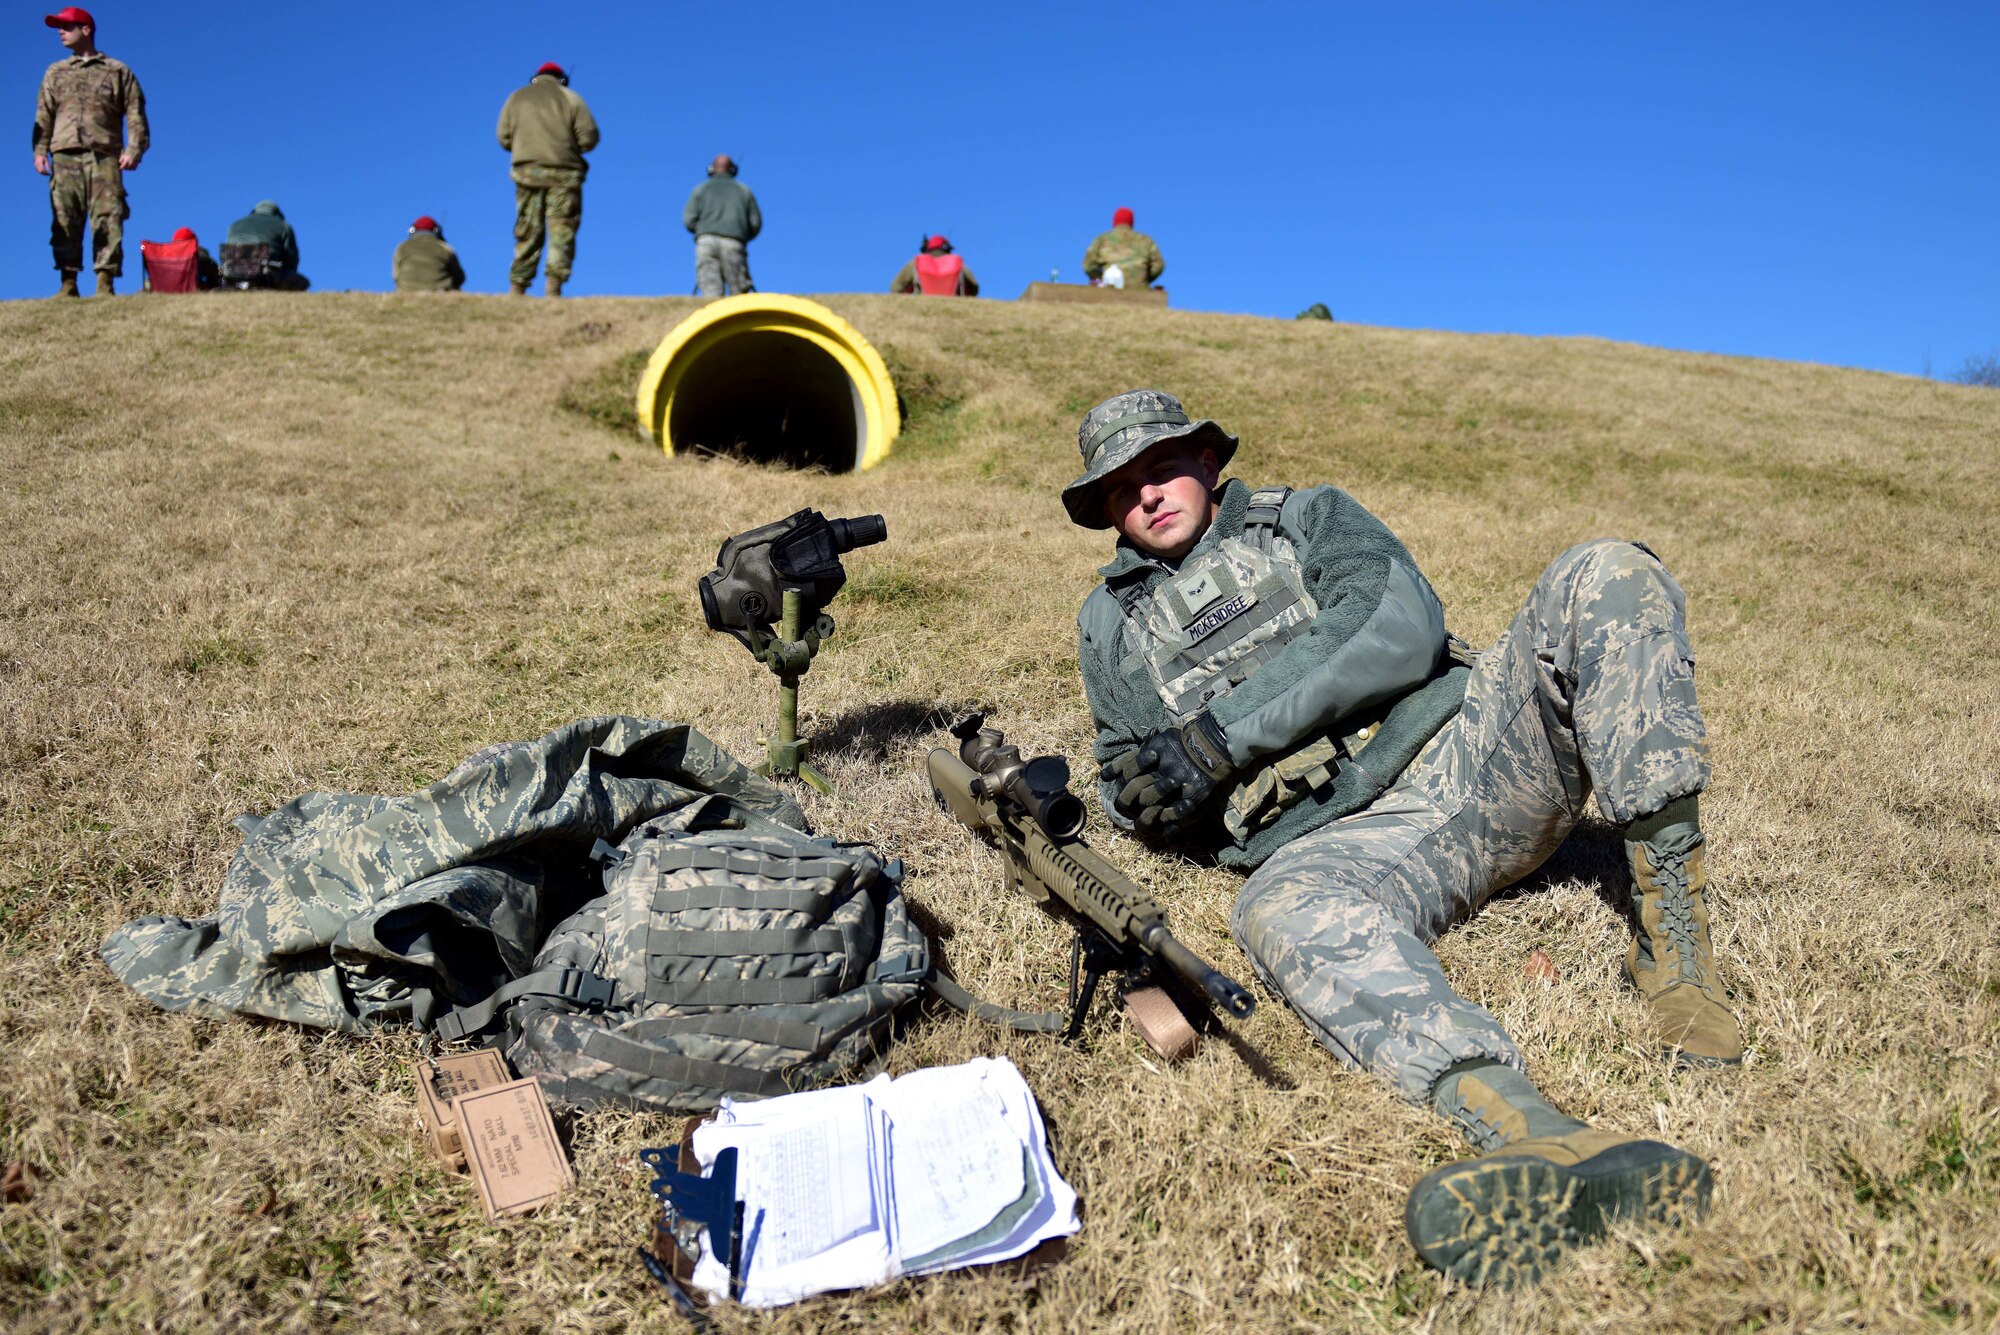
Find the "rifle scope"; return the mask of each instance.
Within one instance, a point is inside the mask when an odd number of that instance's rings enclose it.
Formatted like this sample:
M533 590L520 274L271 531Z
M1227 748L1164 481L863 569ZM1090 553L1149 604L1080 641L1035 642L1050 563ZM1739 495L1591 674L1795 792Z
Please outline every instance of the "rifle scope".
M1077 837L1085 826L1087 813L1083 802L1069 790L1070 772L1067 761L1058 755L1024 759L1017 747L1006 745L1000 731L983 728L984 713L973 713L951 727L951 734L960 739L960 760L979 777L975 781L979 787L1014 804L1036 822L1052 840L1063 841Z

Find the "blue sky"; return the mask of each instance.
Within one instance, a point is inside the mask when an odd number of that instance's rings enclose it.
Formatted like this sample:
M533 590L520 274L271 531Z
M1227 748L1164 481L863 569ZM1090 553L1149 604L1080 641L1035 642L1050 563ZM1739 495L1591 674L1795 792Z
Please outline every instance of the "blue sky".
M573 294L686 294L693 263L679 208L714 152L734 153L768 220L750 255L761 288L802 292L881 291L925 231L948 230L992 297L1011 298L1053 269L1076 282L1084 247L1121 204L1161 243L1175 306L1286 317L1319 300L1343 320L1394 326L1604 336L1648 344L1943 375L2000 345L1999 5L1545 5L1010 4L1005 6L774 4L556 6L455 2L221 9L99 0L99 47L133 66L147 90L155 147L132 175L126 287L136 287L136 241L191 224L209 244L260 197L279 200L299 231L305 269L318 288L387 289L390 252L419 212L441 217L478 291L505 290L513 193L493 129L502 100L546 58L565 63L605 129L587 189ZM0 223L0 298L52 292L45 185L22 142ZM2 86L25 123L42 67L63 54L38 5L9 3Z

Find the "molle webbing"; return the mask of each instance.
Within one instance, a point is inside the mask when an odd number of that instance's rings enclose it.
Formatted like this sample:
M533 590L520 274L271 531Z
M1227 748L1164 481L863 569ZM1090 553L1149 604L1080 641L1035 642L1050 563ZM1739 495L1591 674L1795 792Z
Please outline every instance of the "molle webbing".
M1244 518L1244 534L1256 544L1260 550L1268 553L1281 516L1283 506L1293 490L1289 487L1260 488L1251 494Z
M775 845L748 844L740 848L680 845L657 849L655 860L658 870L663 873L681 870L714 870L743 875L761 875L786 878L811 878L826 877L839 880L852 876L856 870L856 862L838 858L801 858Z
M689 1057L600 1028L587 1034L581 1047L584 1056L601 1060L622 1072L669 1083L741 1094L767 1096L787 1092L792 1088L785 1071L755 1068Z
M836 928L771 928L754 930L650 931L648 939L648 957L709 958L747 956L791 956L840 952L853 945L849 935Z
M660 826L634 830L605 862L604 895L551 933L543 955L579 961L620 982L614 1004L589 1013L559 998L529 997L509 1012L508 1058L523 1075L533 1074L570 1106L616 1104L667 1111L711 1109L722 1095L763 1096L833 1081L874 1061L896 1011L921 996L932 965L927 944L909 918L900 893L901 867L868 848L777 832Z
M722 908L805 913L821 917L852 891L851 885L824 892L810 890L762 891L747 889L732 882L720 881L682 888L666 887L655 891L651 906L655 912Z
M1284 646L1291 644L1290 640L1267 640L1222 671L1223 685L1217 686L1213 677L1174 697L1174 717L1186 717L1213 699L1228 694L1250 678L1250 674L1284 653ZM1285 608L1277 608L1262 618L1258 618L1258 627L1277 615ZM1286 590L1286 609L1298 602L1290 590ZM1254 625L1243 631L1248 634Z
M1242 638L1300 603L1299 593L1280 577L1268 577L1257 582L1249 592L1258 600L1250 610L1218 625L1215 630L1228 630L1227 643ZM1197 609L1190 607L1170 579L1163 587L1162 595L1183 623L1195 621ZM1214 633L1210 631L1195 640L1177 656L1184 661L1197 661L1209 648L1196 653L1197 648L1208 644Z
M1227 536L1140 591L1137 598L1120 597L1135 658L1143 662L1164 705L1175 720L1182 722L1239 686L1309 628L1317 612L1292 545L1277 531L1289 488L1265 488L1251 493L1240 534Z
M818 1051L827 1033L822 1026L808 1022L779 1019L753 1013L716 1012L687 1016L675 1016L633 1021L620 1031L635 1040L650 1040L664 1037L696 1034L722 1039L737 1039L806 1052Z
M764 977L741 979L691 979L673 982L657 975L649 958L645 997L646 1003L675 1006L806 1005L826 1000L847 990L842 974L835 972L806 977Z

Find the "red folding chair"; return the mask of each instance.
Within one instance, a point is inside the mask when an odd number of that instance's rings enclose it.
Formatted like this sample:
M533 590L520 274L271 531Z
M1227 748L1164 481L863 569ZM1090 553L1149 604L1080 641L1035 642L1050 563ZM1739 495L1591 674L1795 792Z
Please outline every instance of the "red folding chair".
M198 240L170 242L141 241L141 249L148 290L157 293L194 293L198 291L197 255Z

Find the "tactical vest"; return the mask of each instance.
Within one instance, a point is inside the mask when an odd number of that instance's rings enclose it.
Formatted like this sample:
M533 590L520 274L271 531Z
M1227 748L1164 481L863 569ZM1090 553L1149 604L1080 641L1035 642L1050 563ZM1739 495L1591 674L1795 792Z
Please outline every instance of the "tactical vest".
M954 254L927 254L918 255L914 262L916 276L921 294L927 295L956 296L960 293L964 263L962 257Z
M1147 591L1136 582L1118 595L1131 654L1140 656L1170 718L1182 724L1234 690L1308 629L1319 608L1307 588L1294 544L1277 530L1279 517L1290 488L1265 488L1252 492L1241 535L1223 539ZM1242 775L1225 800L1223 821L1231 836L1241 842L1304 798L1332 786L1340 755L1356 756L1377 731L1378 714L1347 720L1346 734L1308 737L1290 750L1262 760Z

